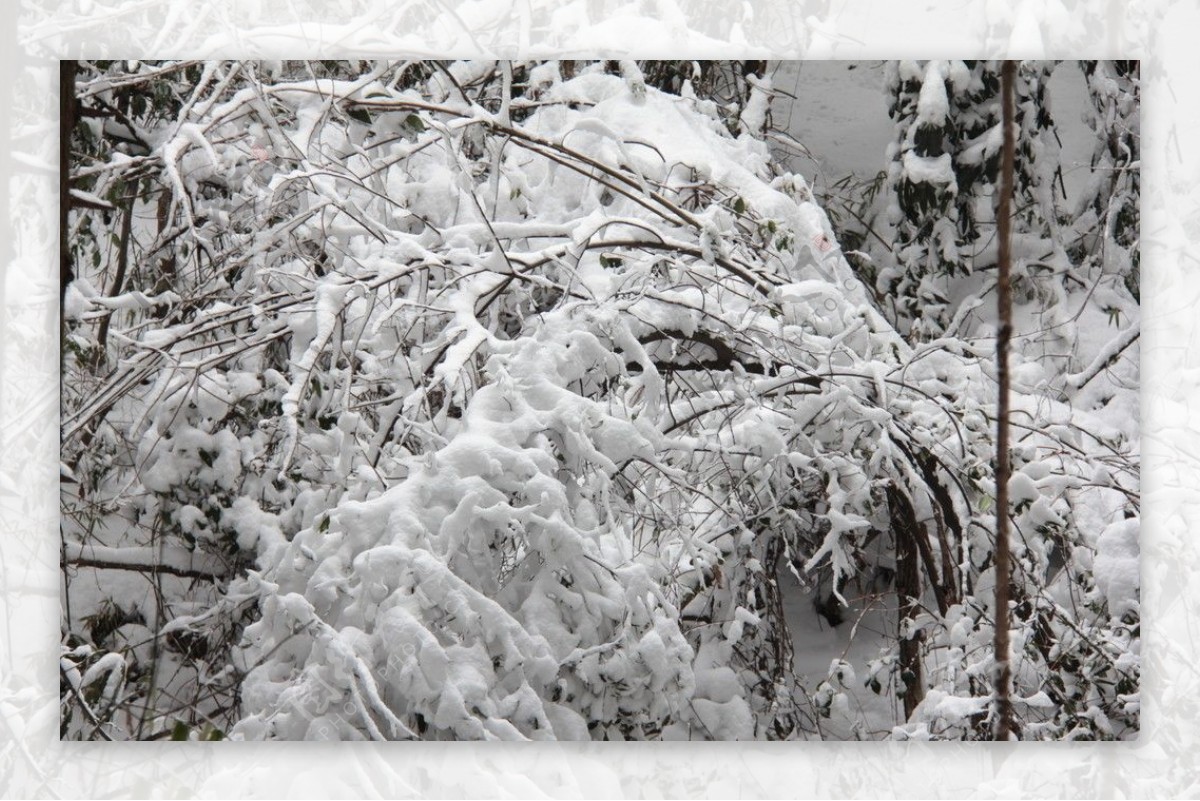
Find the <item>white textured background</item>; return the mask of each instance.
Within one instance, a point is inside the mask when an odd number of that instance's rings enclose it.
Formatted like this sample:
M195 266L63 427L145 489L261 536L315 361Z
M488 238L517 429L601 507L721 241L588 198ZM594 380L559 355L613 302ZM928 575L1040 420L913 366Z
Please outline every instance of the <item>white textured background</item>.
M995 0L931 4L849 0L447 0L61 0L30 0L7 6L0 43L4 122L12 144L0 150L1 208L8 223L0 236L0 792L1 796L290 797L394 796L565 797L1196 797L1200 792L1200 672L1196 528L1200 518L1200 393L1200 90L1200 11L1194 2L1099 0ZM521 746L490 744L59 744L56 663L59 632L57 507L57 59L61 57L445 57L450 55L613 56L625 53L636 57L915 58L946 57L1139 57L1143 59L1143 358L1144 504L1143 529L1144 708L1142 738L1129 744L614 744Z

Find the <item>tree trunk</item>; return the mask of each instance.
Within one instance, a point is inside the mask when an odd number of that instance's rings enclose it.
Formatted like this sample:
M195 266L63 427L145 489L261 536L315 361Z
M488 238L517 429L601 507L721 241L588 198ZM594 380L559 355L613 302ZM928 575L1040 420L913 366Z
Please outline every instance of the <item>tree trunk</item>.
M1008 483L1011 471L1009 452L1009 382L1008 353L1012 330L1011 287L1011 207L1012 203L1015 147L1014 134L1013 86L1017 62L1009 60L1004 63L1001 74L1003 142L999 207L997 219L999 256L998 304L1000 325L997 346L999 396L997 420L996 502L995 595L994 656L996 664L995 681L995 740L1016 739L1018 731L1014 720L1011 699L1011 674L1009 629L1010 565Z
M59 187L60 281L60 322L63 318L62 306L67 286L74 278L71 260L68 228L70 200L70 139L75 123L75 79L77 63L72 60L61 60L60 65L60 137L59 148L60 166Z
M918 532L914 530L915 515L907 498L899 489L893 487L888 490L889 510L896 550L896 590L898 602L899 646L899 669L904 692L903 699L905 720L909 719L924 697L923 675L919 633L913 632L905 636L919 610L921 591L919 553L917 542Z

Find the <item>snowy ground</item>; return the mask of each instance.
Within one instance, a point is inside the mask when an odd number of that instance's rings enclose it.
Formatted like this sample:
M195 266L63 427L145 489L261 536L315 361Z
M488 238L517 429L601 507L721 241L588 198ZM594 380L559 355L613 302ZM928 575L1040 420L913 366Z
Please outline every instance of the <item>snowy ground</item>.
M781 96L775 101L774 122L806 147L811 155L794 155L782 148L776 148L776 154L788 168L801 173L817 188L826 188L847 175L867 177L883 169L885 148L893 136L893 125L887 114L886 99L882 90L884 61L816 61L812 62L782 62L773 80L778 89L794 95L795 99Z
M902 708L892 689L885 684L878 694L864 687L865 667L870 660L878 658L881 645L896 640L897 616L894 594L887 592L874 593L869 590L847 593L848 608L841 623L834 626L814 611L818 593L807 592L791 574L781 575L786 622L793 637L795 674L803 695L798 700L802 709L813 717L823 740L879 739L887 736L895 720L902 718ZM831 705L829 717L823 718L815 711L813 698L819 685L832 675L834 688L848 691ZM843 667L838 678L838 663L849 663L850 672Z

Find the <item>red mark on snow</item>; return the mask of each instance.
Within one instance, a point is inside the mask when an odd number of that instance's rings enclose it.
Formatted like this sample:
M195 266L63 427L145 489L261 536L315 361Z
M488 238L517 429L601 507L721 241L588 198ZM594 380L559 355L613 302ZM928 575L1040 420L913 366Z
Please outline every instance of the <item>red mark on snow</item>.
M822 253L827 252L834 246L824 234L819 234L813 237L812 241L815 247Z

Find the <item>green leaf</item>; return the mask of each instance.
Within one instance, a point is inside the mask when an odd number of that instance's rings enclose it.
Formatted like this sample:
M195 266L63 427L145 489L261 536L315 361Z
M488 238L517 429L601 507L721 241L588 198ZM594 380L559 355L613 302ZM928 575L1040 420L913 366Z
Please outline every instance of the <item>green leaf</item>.
M423 121L416 113L408 115L405 121L405 125L418 133L422 133L427 129Z
M737 197L734 204L734 210L739 214L744 214L746 210L746 204L745 200L741 197Z
M372 122L372 118L366 109L360 108L350 108L347 113L353 119L366 125L370 125Z
M170 741L187 741L190 730L190 727L182 721L176 721L172 729L170 737Z
M330 524L330 517L327 515L323 517L317 528L318 533L324 534L329 528Z

